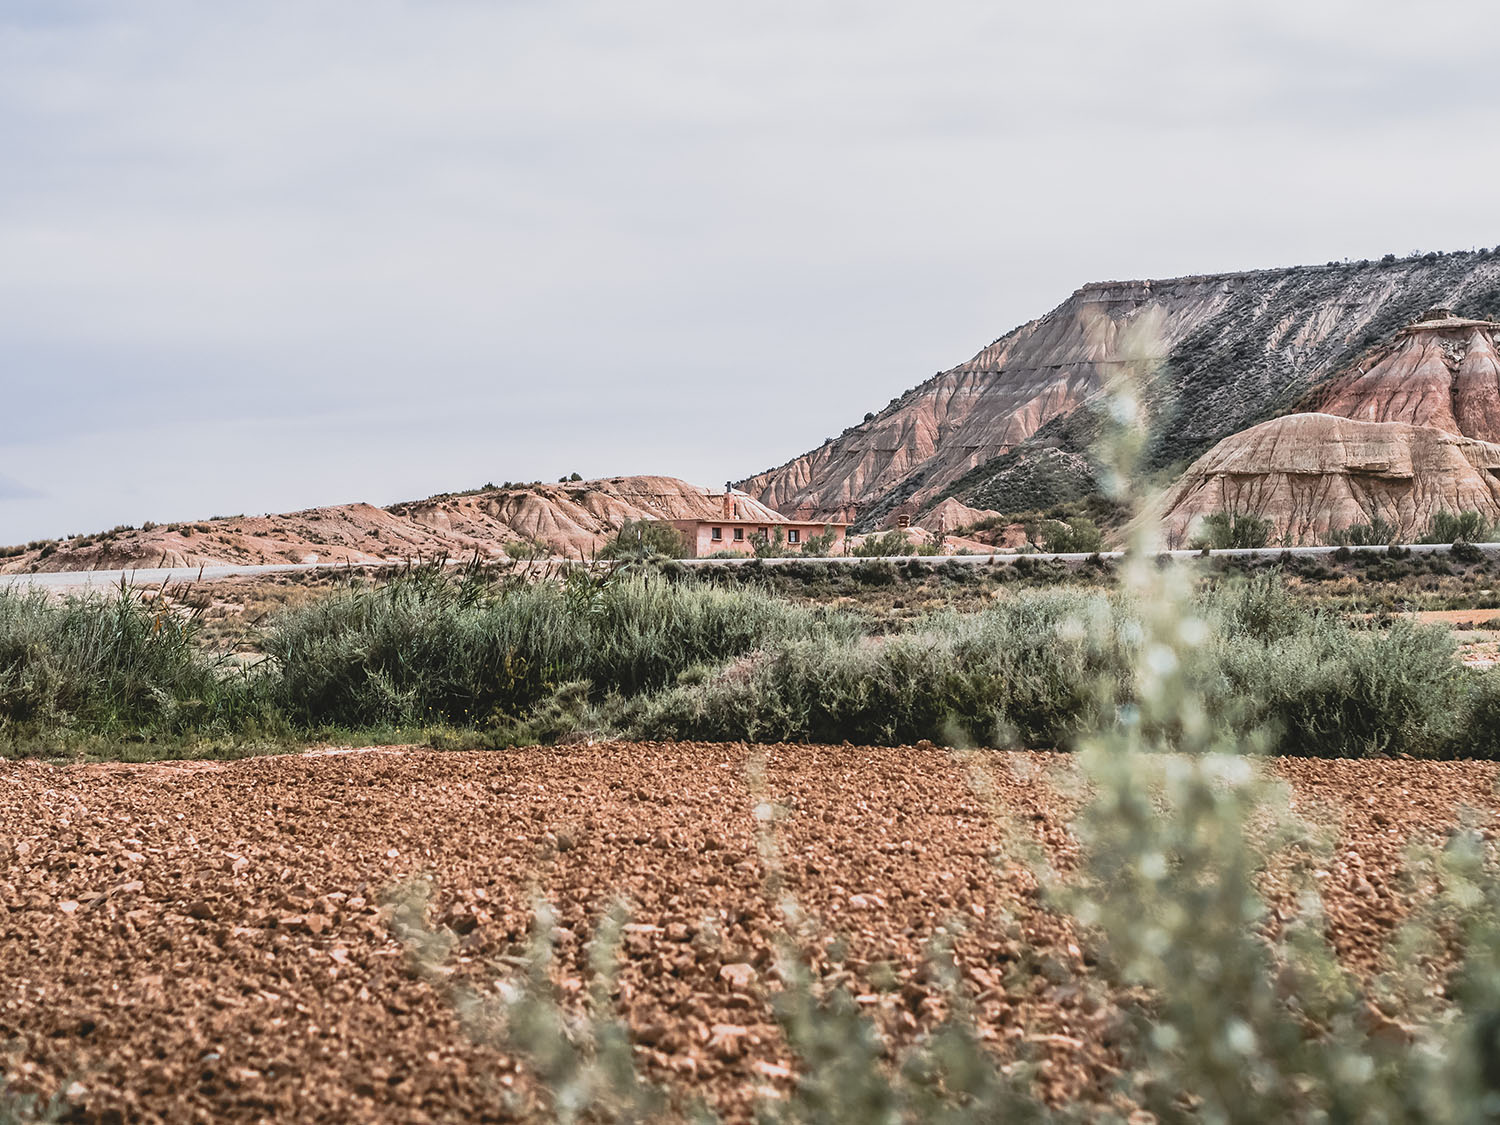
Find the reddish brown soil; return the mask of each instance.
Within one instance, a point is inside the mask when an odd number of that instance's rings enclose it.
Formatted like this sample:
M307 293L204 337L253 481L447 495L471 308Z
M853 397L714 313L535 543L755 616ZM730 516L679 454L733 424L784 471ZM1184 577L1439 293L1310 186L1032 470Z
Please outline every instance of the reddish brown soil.
M804 938L899 1044L942 1017L945 1000L927 970L926 945L943 923L962 922L955 954L985 1035L1002 1054L1035 1057L1050 1094L1102 1096L1115 1066L1116 1009L1102 1000L1068 923L1036 906L1034 877L1014 857L1038 845L1062 871L1073 864L1069 803L1045 779L1066 760L1043 754L1002 754L981 761L989 790L977 798L965 766L940 750L647 744L460 754L385 750L198 764L53 766L0 764L0 1070L19 1089L71 1089L79 1120L245 1121L506 1120L506 1093L526 1081L510 1058L465 1036L438 986L412 970L389 925L392 890L425 876L435 887L428 918L459 935L447 962L454 977L491 986L527 935L534 892L558 908L560 980L572 996L586 979L584 945L611 900L628 899L633 924L624 941L618 991L649 1074L683 1092L705 1093L730 1119L743 1119L756 1093L785 1087L792 1061L765 1001L777 986L771 949L782 915L757 840L756 804L771 807L784 887L819 928ZM1455 821L1460 802L1491 808L1495 768L1485 764L1291 762L1281 764L1306 812L1342 823L1339 866L1326 880L1336 941L1357 963L1369 963L1400 911L1398 864L1407 837L1436 838ZM848 948L840 965L826 954L832 935ZM766 754L762 782L746 766Z

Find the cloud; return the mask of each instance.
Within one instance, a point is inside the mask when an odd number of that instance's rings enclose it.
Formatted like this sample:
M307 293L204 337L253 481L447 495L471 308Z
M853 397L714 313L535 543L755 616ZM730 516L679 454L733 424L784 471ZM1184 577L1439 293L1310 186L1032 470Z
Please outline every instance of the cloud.
M0 475L0 501L37 499L41 498L42 494L31 488L6 476Z

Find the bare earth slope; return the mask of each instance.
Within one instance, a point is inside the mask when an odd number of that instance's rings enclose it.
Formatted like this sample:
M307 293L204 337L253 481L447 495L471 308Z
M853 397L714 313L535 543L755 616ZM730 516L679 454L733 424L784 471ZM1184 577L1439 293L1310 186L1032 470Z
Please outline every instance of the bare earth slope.
M30 549L0 561L0 572L89 570L136 567L323 562L361 564L441 555L499 557L510 543L541 543L550 553L585 558L598 551L627 519L711 518L722 511L722 495L671 477L640 476L557 484L537 484L446 495L379 508L363 503L321 508L279 515L241 516L104 533ZM748 497L737 498L746 517L776 523L784 518Z
M825 931L846 938L843 978L897 1048L932 1029L944 1015L942 985L926 967L926 947L943 924L960 919L953 956L986 1044L1005 1059L1029 1054L1048 1095L1103 1101L1120 1064L1120 1014L1067 919L1039 906L1036 882L1007 833L1029 832L1064 878L1076 863L1071 802L1045 780L1068 757L1007 751L982 761L1001 824L972 792L967 768L939 749L616 744L497 753L365 752L139 766L0 765L0 1077L17 1090L72 1090L69 1121L512 1121L504 1097L526 1083L512 1056L469 1040L437 985L410 971L390 925L392 903L422 878L434 888L426 919L452 933L451 978L490 994L526 938L533 894L545 895L558 912L557 974L572 1005L582 1005L591 933L612 902L627 900L633 916L620 953L617 992L649 1078L707 1098L729 1121L748 1121L753 1097L787 1090L795 1062L769 1008L782 891L768 886L746 762L765 754L764 790L788 811L777 825L785 889ZM1400 872L1408 843L1439 841L1468 803L1494 828L1494 763L1283 760L1298 812L1328 825L1338 839L1322 882L1331 938L1346 963L1367 971L1411 901ZM875 985L883 969L897 986Z
M1153 357L1163 363L1164 376L1156 391L1162 431L1154 457L1161 465L1195 455L1225 436L1289 409L1321 379L1341 369L1433 305L1448 305L1474 316L1500 312L1500 256L1481 252L1154 281L1112 282L1085 286L1052 312L1017 328L959 366L938 375L897 399L868 422L850 428L832 442L740 484L745 490L787 514L867 520L899 503L922 510L961 476L1020 446L1050 421L1068 416L1099 390L1105 377L1128 358L1121 349L1128 325L1148 315L1160 321ZM1473 418L1491 416L1475 404Z
M1187 469L1158 507L1169 544L1183 543L1197 519L1217 511L1248 513L1270 520L1277 534L1296 542L1326 542L1328 531L1381 519L1406 540L1423 534L1439 511L1479 511L1492 523L1500 518L1500 369L1496 341L1500 323L1439 316L1414 323L1347 372L1334 376L1314 397L1318 412L1285 415L1224 439Z
M1437 511L1479 510L1492 522L1500 516L1500 446L1437 429L1398 422L1366 422L1319 413L1279 417L1226 439L1192 465L1160 501L1155 511L1168 547L1184 546L1197 519L1218 511L1254 514L1272 520L1275 537L1288 536L1292 542L1326 543L1329 532L1382 518L1406 542L1426 529Z
M1488 441L1500 441L1500 359L1497 355L1498 322L1456 318L1417 321L1400 332L1393 343L1373 353L1365 363L1331 381L1317 397L1319 411L1367 421L1395 421L1431 427Z

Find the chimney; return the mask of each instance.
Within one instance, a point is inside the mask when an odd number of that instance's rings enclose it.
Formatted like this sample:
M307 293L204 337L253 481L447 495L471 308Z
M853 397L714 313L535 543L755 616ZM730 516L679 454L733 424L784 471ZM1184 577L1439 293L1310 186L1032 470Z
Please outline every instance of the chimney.
M734 519L734 500L731 492L726 486L726 490L723 496L723 519L729 521Z

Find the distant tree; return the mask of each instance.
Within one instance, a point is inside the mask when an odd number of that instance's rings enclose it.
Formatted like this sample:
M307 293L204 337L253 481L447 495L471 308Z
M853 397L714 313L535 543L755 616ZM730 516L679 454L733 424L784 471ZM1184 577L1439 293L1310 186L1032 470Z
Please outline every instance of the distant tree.
M866 536L860 544L848 552L857 557L882 557L905 556L913 553L911 542L907 534L899 529L892 529L883 533Z
M1071 520L1053 519L1032 520L1025 523L1023 529L1029 544L1048 553L1092 553L1102 549L1103 541L1102 533L1093 520L1085 516L1074 516Z
M1273 525L1269 520L1249 514L1237 514L1225 511L1219 511L1204 517L1198 536L1192 543L1193 549L1251 549L1265 547L1269 542Z
M1398 533L1396 528L1377 516L1369 522L1353 524L1346 528L1333 530L1328 534L1328 544L1335 546L1367 546L1388 545L1396 541Z
M1447 543L1464 542L1469 543L1486 542L1493 536L1494 528L1478 510L1468 510L1457 513L1440 509L1434 516L1428 531L1420 540L1424 543Z
M765 533L758 531L752 534L749 541L756 558L778 558L787 556L790 552L787 546L785 532L779 525L773 528L773 534L768 537Z
M508 557L518 560L527 561L547 558L551 552L550 546L537 540L522 539L510 541L504 544L504 549Z
M568 482L579 482L583 480L582 476L575 471L568 478Z
M627 560L638 560L651 557L682 558L688 555L688 544L684 534L668 522L653 520L625 520L618 533L602 548L599 557L606 559Z
M822 533L806 540L802 547L801 554L806 557L826 557L830 554L836 539L835 528L829 527Z

